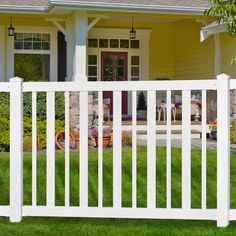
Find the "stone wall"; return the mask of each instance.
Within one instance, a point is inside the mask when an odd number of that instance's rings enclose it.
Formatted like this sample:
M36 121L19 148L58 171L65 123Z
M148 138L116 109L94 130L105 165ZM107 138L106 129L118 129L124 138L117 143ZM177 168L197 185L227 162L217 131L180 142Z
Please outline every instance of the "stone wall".
M80 116L80 93L78 92L70 92L70 127L73 129L80 126L80 120L79 122ZM88 126L91 126L94 122L94 117L93 100L93 95L89 93L88 98Z

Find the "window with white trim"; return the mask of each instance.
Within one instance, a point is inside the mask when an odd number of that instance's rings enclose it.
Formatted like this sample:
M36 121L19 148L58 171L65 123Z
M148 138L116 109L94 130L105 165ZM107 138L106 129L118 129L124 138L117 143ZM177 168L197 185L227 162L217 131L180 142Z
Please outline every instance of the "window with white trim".
M98 71L98 60L97 55L88 55L88 81L97 81Z
M136 81L140 80L140 56L131 56L131 79L132 81Z
M46 33L25 33L19 32L15 34L14 47L14 68L15 76L19 77L24 78L24 81L50 81L50 72L51 42L51 38L50 34Z

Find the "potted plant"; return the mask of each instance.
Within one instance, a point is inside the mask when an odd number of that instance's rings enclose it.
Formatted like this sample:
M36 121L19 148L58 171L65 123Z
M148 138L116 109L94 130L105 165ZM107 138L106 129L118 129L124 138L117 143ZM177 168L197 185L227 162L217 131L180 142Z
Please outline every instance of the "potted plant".
M217 119L209 125L210 134L210 138L213 140L217 140Z
M111 138L112 132L113 134L113 129L109 127L104 127L103 130L103 147L105 148L109 146L110 144ZM99 134L98 127L96 126L92 126L94 127L90 128L89 133L90 131L90 136L94 138L95 140L96 148L98 145L98 132Z
M138 118L141 119L145 120L147 116L147 105L145 96L143 91L141 91L138 95L137 113Z

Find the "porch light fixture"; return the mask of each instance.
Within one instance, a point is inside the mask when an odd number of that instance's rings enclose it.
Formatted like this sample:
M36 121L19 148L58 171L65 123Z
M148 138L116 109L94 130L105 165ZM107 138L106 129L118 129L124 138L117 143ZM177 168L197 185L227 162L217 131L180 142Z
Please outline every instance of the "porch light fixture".
M136 32L133 27L133 15L132 18L132 29L130 31L130 39L135 39L136 37Z
M15 36L15 29L12 25L12 16L11 19L11 23L9 27L8 28L8 36Z

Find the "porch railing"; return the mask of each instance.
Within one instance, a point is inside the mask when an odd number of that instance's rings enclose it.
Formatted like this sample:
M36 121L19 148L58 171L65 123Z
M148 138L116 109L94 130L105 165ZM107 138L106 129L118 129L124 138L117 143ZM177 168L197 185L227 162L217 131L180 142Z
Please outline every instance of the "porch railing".
M230 143L229 139L230 131L229 93L231 89L236 89L236 82L225 75L219 75L216 80L180 81L149 81L127 82L97 82L81 83L77 82L23 83L21 78L13 78L7 83L0 83L0 92L10 92L10 202L9 206L0 206L0 215L10 216L10 222L19 222L23 216L64 216L97 217L146 218L175 219L196 219L217 220L218 226L227 226L230 220L236 219L236 210L230 209ZM178 209L172 208L171 180L172 176L171 163L172 154L171 143L171 91L182 91L182 207ZM202 90L202 124L201 181L201 209L191 209L191 90ZM206 122L207 90L213 90L217 91L218 144L217 149L217 209L207 209L207 160L206 133L207 127ZM156 167L156 95L159 91L166 91L167 114L166 129L167 136L166 141L166 208L156 208ZM103 121L103 107L102 100L104 91L113 91L113 207L103 207L103 148L102 143ZM70 156L69 135L70 129L69 112L69 96L72 91L80 93L80 146L80 162L79 166L80 180L80 203L78 207L70 207ZM122 208L122 91L128 91L132 93L132 208ZM147 95L147 208L142 208L137 207L137 98L138 91L146 91ZM98 128L99 132L98 151L98 207L89 207L88 202L88 105L88 92L98 92ZM64 92L65 102L65 206L55 207L55 92ZM47 167L46 180L47 185L46 198L46 206L37 206L37 92L46 92L47 102L46 110L47 118ZM32 94L32 205L23 205L23 130L23 96L26 92Z

